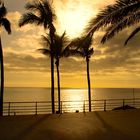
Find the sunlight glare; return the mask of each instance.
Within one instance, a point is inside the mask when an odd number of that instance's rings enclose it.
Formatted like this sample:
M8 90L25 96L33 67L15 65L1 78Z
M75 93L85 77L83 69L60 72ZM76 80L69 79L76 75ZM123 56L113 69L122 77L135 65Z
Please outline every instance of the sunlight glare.
M87 24L91 16L93 16L93 11L89 5L85 5L82 3L78 3L77 5L73 4L61 5L63 7L58 9L56 7L57 19L59 27L58 33L62 34L63 31L66 31L68 35L69 37L70 35L70 38L78 37L83 31Z
M66 104L65 104L65 101L64 103L65 105L64 106L68 106L69 106L68 110L71 112L75 112L77 110L81 112L83 111L84 100L88 99L87 98L87 93L86 95L87 91L88 90L80 89L71 89L64 91L68 93L64 95L67 95L63 97L66 98L63 100L67 101Z

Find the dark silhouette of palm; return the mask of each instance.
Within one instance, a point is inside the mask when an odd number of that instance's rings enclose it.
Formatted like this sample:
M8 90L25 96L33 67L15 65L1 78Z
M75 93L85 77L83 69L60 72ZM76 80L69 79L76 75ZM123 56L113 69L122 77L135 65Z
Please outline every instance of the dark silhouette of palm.
M60 88L60 79L59 68L60 58L64 57L68 57L69 56L69 52L68 45L69 41L67 37L66 36L65 32L60 36L56 34L54 35L53 52L55 60L56 60L55 63L57 71L57 76L58 92L58 111L60 114L61 110L61 103ZM43 44L44 47L38 50L41 51L41 53L45 54L43 55L51 56L51 43L50 36L46 35L48 36L43 36L43 38L42 36Z
M4 87L4 71L3 56L3 52L2 48L1 37L0 38L0 56L1 70L1 86L0 101L0 116L4 115L3 114L3 101ZM5 17L7 13L7 11L5 7L3 2L1 0L0 3L0 26L2 27L3 26L8 33L9 35L11 32L11 28L10 23L6 17L5 19Z
M91 92L90 79L89 64L90 58L93 54L94 52L93 47L91 47L93 40L92 38L93 34L91 33L86 36L80 37L82 38L77 38L73 39L73 40L70 45L71 46L70 55L72 55L79 56L85 58L87 67L87 75L88 89L88 93L89 107L89 111L91 111ZM75 48L76 46L76 50Z
M114 4L107 6L104 10L100 11L98 15L90 21L88 26L86 30L86 31L90 32L94 32L98 30L103 27L107 28L106 29L105 35L103 37L101 41L103 43L110 39L119 32L128 27L132 26L140 21L140 16L139 12L140 8L140 0L117 0ZM128 38L126 39L125 44L126 45L131 38L135 36L134 35L140 31L140 26L133 31L132 32Z
M53 22L55 18L55 14L53 12L52 8L50 4L47 0L39 0L35 1L35 0L34 1L27 3L25 8L29 11L28 12L22 15L21 19L19 21L19 25L20 27L30 23L31 24L42 25L46 31L46 29L49 29L49 34L51 41L50 40L51 46L51 90L52 106L52 113L55 113L54 96L54 63L53 48L54 44L53 46L53 39L55 32L55 28L53 24Z

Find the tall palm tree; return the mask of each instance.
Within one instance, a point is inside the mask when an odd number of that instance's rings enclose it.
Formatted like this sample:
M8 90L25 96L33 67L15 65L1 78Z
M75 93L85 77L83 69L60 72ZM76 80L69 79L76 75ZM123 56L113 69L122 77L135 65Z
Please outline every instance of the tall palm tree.
M140 0L117 0L114 4L110 5L107 6L104 10L100 11L98 15L90 21L88 26L86 30L87 31L90 33L90 32L94 32L98 30L103 27L107 28L106 29L106 31L101 41L103 43L104 43L109 39L111 38L119 32L126 28L134 25L140 22ZM140 30L140 26L135 29L134 30L127 39L126 38L125 45L126 45L131 38L135 36L135 34L139 32Z
M93 34L91 33L86 36L80 37L82 38L77 38L73 39L73 40L70 45L71 47L70 52L71 54L69 55L75 55L85 58L86 62L87 77L88 87L88 93L89 107L89 111L91 111L91 93L90 78L89 65L90 59L94 52L92 45L91 47L93 40L92 38ZM76 50L75 48L76 46Z
M68 43L69 41L67 37L66 36L65 32L60 36L56 34L55 33L53 40L54 38L53 51L54 57L56 61L55 62L56 67L57 71L57 76L58 92L58 112L61 113L61 106L60 102L61 104L60 84L60 79L59 68L60 58L64 57L68 57L69 55L69 50ZM43 44L44 47L40 49L38 50L41 51L42 54L43 52L43 54L51 57L51 43L50 36L46 35L48 36L44 36L42 37L43 43Z
M1 39L1 35L0 38L0 56L1 70L1 86L0 101L0 116L4 115L3 114L3 101L4 87L4 68L3 57L3 53ZM2 27L3 26L8 33L9 35L11 32L11 28L10 23L6 17L5 19L5 17L7 13L7 11L5 7L3 2L1 0L0 3L0 27Z
M52 107L52 113L55 113L54 96L54 64L53 47L53 42L54 44L53 40L55 32L55 28L53 22L55 18L55 14L53 12L52 8L50 4L47 0L35 0L37 1L33 0L35 1L29 2L27 3L25 7L28 11L27 13L23 14L20 20L19 19L19 24L20 28L22 26L31 23L29 24L43 25L44 29L49 29L49 35L51 40L50 44L51 42L51 91Z

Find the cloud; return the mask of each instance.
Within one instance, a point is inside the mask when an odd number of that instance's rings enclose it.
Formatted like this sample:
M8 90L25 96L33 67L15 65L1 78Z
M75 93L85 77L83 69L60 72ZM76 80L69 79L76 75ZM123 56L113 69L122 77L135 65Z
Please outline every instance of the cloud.
M28 70L28 72L32 71L33 73L33 71L40 72L46 72L50 71L50 60L48 58L44 57L42 57L36 58L30 55L18 54L10 53L6 53L5 58L5 67L6 71L15 71L13 72L20 71L27 72Z
M18 85L18 80L24 81L19 85L23 85L25 81L29 84L37 78L38 80L43 81L43 85L47 83L49 85L50 80L48 80L50 77L50 58L44 56L37 51L36 50L41 47L40 42L40 38L42 34L44 34L43 28L32 25L28 25L21 28L18 27L18 22L22 12L24 14L23 7L25 0L16 10L16 6L12 4L10 0L6 0L6 5L13 6L8 10L12 11L8 13L7 18L11 21L12 27L12 35L8 36L4 31L2 37L2 42L4 50L4 56L5 68L7 80L7 85L11 85L14 80L16 81L15 86ZM90 61L90 69L91 79L98 83L102 83L107 80L114 81L118 81L126 79L139 82L140 76L140 66L139 68L140 60L140 50L139 43L140 33L135 38L130 41L126 47L123 46L124 41L129 33L136 27L132 27L127 29L120 33L103 45L99 43L104 32L100 31L94 36L94 40L93 45L95 51ZM58 29L60 27L60 35L65 30L62 23L64 21L62 18L64 14L71 11L71 9L76 10L77 6L79 6L81 11L80 15L92 17L102 8L110 3L114 3L114 0L103 1L103 0L98 1L84 0L64 0L58 1L56 0L57 6L56 5L55 10L58 15L56 24ZM64 58L60 60L60 72L62 77L62 81L63 85L69 86L64 81L69 80L71 84L69 85L73 85L79 82L83 87L86 83L86 64L85 59L81 58L72 57L68 58ZM72 23L77 24L73 18ZM69 28L73 25L69 24L67 28ZM80 29L76 35L80 33L82 29ZM78 18L79 21L83 19ZM87 21L90 18L86 18ZM31 76L33 78L28 78ZM10 2L9 5L7 2ZM73 13L73 15L77 13Z
M41 39L41 35L45 33L41 27L37 27L34 25L26 25L20 28L18 25L19 20L21 16L21 13L17 11L13 12L9 12L7 16L7 17L11 23L12 33L9 37L6 32L3 32L2 37L2 43L4 47L4 53L18 53L27 55L27 54L31 55L38 56L38 52L37 54L36 51L37 49L43 47L40 45Z
M13 12L9 12L7 15L8 20L11 22L12 30L14 32L20 32L21 34L21 32L25 34L26 33L31 33L29 32L36 33L37 30L39 30L38 34L39 33L42 31L42 28L34 25L35 24L30 25L32 24L28 24L24 26L20 27L18 25L19 21L22 16L22 12L21 14L19 11L15 11Z
M140 35L136 35L138 36L133 40L135 41L131 40L127 46L124 46L123 44L126 38L126 33L133 29L131 28L130 28L123 31L117 35L113 38L108 41L104 44L99 44L102 37L102 35L95 37L95 40L99 40L96 43L97 46L98 43L98 47L96 46L95 47L95 51L94 58L95 60L93 65L95 65L95 69L99 69L99 68L104 70L109 69L110 69L110 73L116 69L116 71L114 72L121 71L119 72L123 71L131 73L135 73L138 75L139 75L139 71L140 67L139 68L140 60L139 58L140 54L140 47L138 47L139 42L138 38L139 40ZM133 67L133 69L130 69L130 67ZM104 57L100 57L99 57L100 55ZM97 55L96 52L96 48L97 50ZM100 58L98 59L97 59L98 57ZM118 69L121 68L120 70ZM101 47L101 51L100 49Z
M103 73L106 75L114 75L119 72L121 74L125 74L121 72L124 71L128 74L135 73L137 74L135 75L139 75L139 65L140 61L139 57L140 53L140 48L137 44L139 43L139 35L136 36L134 42L133 40L129 42L128 46L124 47L123 43L126 38L126 31L128 35L130 31L131 33L132 28L130 28L120 33L103 45L99 43L103 34L99 32L94 38L93 46L95 51L94 54L91 59L90 64L91 73L94 75L99 76ZM5 57L6 69L9 70L9 69L15 71L38 71L45 72L50 69L50 65L48 65L51 61L47 58L43 57L40 53L36 51L39 48L41 48L40 41L40 36L38 32L37 33L35 32L39 29L30 28L31 31L26 33L26 32L18 30L15 31L13 36L10 42L5 45L5 43L4 42L5 49L4 47ZM65 58L61 60L60 67L60 71L65 75L76 73L74 75L78 73L82 74L81 75L86 73L86 63L84 59L80 58L72 57L74 58ZM20 14L18 13L10 13L17 15L17 20Z
M20 12L24 10L25 0L20 0L22 1L16 0L4 0L4 3L9 13L10 12L20 11Z

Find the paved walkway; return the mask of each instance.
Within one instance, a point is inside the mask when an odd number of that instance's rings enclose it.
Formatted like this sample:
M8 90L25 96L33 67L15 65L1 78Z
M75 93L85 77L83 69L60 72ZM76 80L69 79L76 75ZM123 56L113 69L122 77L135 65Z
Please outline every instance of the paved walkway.
M58 114L50 115L46 115L26 116L16 116L4 117L0 117L0 140L140 140L140 110L129 110L121 111L123 110L119 111L102 112L80 113L71 113L59 115Z

